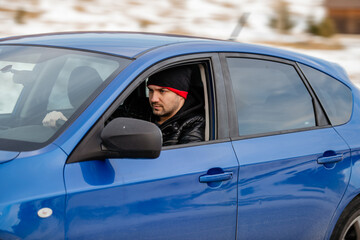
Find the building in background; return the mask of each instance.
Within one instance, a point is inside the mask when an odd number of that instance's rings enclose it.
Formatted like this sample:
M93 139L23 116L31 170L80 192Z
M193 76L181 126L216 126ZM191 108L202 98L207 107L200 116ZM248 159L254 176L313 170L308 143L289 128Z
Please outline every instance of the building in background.
M334 22L339 33L356 34L360 34L360 0L325 0L325 6L327 9L329 17L333 19Z

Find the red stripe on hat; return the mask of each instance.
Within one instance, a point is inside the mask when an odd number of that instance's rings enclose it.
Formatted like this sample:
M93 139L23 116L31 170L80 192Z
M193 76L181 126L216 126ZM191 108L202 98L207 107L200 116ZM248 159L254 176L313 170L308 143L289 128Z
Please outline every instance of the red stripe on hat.
M188 94L188 92L184 91L183 91L169 87L163 87L173 92L186 99Z
M179 90L174 88L169 87L165 87L156 85L153 86L156 86L167 89L173 92L186 99L188 94L188 92ZM148 86L152 85L154 84L151 84Z

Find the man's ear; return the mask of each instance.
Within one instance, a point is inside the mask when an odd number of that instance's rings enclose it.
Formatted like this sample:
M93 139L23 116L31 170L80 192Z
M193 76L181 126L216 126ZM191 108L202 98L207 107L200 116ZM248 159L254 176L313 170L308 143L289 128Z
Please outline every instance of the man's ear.
M180 97L179 104L180 106L181 104L181 108L184 104L186 99L178 95L179 99Z

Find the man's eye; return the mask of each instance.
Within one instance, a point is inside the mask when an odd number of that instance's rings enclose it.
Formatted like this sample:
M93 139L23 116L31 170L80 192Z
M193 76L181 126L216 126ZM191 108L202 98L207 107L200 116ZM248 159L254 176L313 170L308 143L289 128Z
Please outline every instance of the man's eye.
M162 90L161 88L160 93L165 93L167 91L163 89Z

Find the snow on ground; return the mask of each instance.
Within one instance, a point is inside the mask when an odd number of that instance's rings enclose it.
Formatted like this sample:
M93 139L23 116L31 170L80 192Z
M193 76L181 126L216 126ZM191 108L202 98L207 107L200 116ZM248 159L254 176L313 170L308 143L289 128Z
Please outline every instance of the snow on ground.
M342 49L334 50L303 49L291 47L283 47L281 43L287 43L311 40L310 36L303 33L306 28L306 22L309 17L319 20L327 13L323 7L323 0L287 0L292 19L295 25L290 34L280 34L269 27L270 20L274 14L274 5L277 0L144 0L37 0L0 0L0 37L27 34L61 31L76 31L97 30L120 31L138 31L168 33L175 33L223 39L228 39L236 25L240 16L245 13L249 14L247 24L242 30L237 40L242 42L268 44L274 43L277 47L284 48L329 60L338 63L346 69L352 80L360 85L360 69L359 65L360 53L360 36L337 37L339 42L344 45ZM318 42L328 42L328 39L317 39Z

